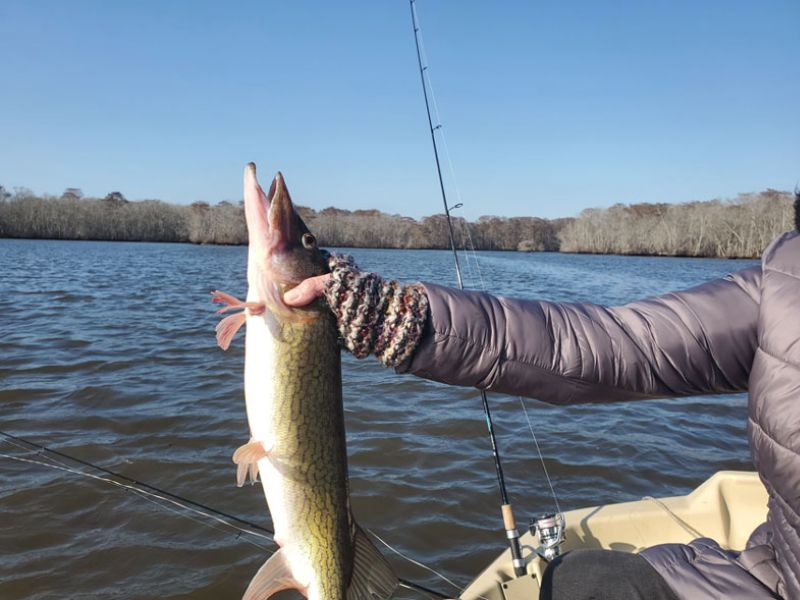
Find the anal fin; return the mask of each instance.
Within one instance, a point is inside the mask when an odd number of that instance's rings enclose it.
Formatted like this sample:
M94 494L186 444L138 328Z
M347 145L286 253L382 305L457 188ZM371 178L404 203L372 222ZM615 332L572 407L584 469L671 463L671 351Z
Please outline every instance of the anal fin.
M251 439L248 443L241 446L234 452L232 459L237 466L237 486L242 487L246 482L249 474L251 483L255 483L258 475L258 461L263 458L268 457L272 449L272 444L261 440L255 440Z
M387 561L377 549L363 530L356 523L354 541L354 561L351 579L346 596L347 600L386 600L392 596L398 585L398 580Z
M296 581L292 574L284 551L279 548L262 566L253 578L244 594L242 600L265 600L280 591L288 589L297 589L305 593L306 587Z

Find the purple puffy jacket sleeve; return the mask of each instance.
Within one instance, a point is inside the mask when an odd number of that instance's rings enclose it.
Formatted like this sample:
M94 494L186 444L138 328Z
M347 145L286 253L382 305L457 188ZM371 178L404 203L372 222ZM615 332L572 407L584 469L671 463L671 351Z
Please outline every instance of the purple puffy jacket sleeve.
M753 267L684 291L675 292L613 308L590 304L558 303L512 299L424 284L429 300L429 319L422 339L413 356L396 370L442 382L529 397L556 404L613 401L745 391L755 351L761 268Z

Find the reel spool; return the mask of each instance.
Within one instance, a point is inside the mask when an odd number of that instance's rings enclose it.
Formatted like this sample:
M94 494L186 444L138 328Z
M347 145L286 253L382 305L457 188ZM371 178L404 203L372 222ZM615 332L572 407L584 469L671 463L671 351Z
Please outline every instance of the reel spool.
M561 545L565 539L565 519L563 513L549 513L530 520L530 530L532 534L536 536L539 541L540 545L537 549L537 553L549 562L561 554Z

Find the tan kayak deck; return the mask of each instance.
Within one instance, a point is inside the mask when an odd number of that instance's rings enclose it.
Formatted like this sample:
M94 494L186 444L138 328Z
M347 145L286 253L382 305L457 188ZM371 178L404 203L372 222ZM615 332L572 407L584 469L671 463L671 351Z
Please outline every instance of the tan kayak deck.
M633 552L661 543L687 543L698 537L710 537L726 548L738 550L743 549L751 532L766 519L767 494L757 475L751 472L719 471L688 495L659 499L645 498L639 501L578 509L566 512L566 536L562 551L580 548L601 548ZM528 575L518 578L514 577L509 550L503 553L467 587L460 597L464 600L483 598L487 600L529 600L538 596L540 578L547 563L536 554L537 541L528 531L521 537Z

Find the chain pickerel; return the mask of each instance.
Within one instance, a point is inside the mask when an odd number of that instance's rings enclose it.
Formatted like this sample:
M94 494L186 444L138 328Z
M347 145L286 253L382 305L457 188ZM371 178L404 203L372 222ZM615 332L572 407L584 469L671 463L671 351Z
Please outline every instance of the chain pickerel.
M350 508L340 360L335 323L331 311L319 300L302 309L290 308L283 302L283 293L307 278L328 272L326 256L294 208L281 173L276 176L267 195L257 182L255 164L249 163L244 172L244 200L249 239L247 275L248 291L244 302L220 291L214 292L213 300L226 305L218 312L236 310L217 325L217 342L226 350L237 330L246 323L245 360L245 399L251 439L234 453L238 485L260 476L275 531L274 539L279 547L256 574L245 593L244 600L263 600L282 590L295 588L312 600L365 599L390 598L398 583L389 565L352 517Z

